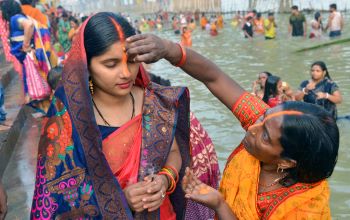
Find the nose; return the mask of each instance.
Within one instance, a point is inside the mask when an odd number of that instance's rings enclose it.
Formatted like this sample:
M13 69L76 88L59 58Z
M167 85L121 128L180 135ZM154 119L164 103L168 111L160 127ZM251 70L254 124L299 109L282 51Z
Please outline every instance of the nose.
M130 78L131 76L131 74L128 68L127 56L125 52L123 52L122 65L121 78Z

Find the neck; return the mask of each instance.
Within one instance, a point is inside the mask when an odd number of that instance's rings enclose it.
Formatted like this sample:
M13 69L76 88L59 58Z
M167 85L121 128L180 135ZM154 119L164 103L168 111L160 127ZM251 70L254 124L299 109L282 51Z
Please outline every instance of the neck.
M277 165L275 164L267 164L261 163L261 171L268 173L276 173L277 169Z
M93 98L95 102L97 101L100 105L105 106L107 106L111 108L119 107L125 105L125 104L130 103L130 96L129 94L122 96L114 96L103 91L98 89L96 89L95 94L94 92Z
M317 83L316 84L320 82L325 78L322 78L318 79L313 79L312 78L313 82Z

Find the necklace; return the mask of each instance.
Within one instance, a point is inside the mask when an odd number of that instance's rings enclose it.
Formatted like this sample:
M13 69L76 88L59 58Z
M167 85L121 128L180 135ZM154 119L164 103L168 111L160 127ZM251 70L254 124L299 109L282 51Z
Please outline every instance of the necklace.
M259 182L259 186L261 186L265 188L268 188L273 186L277 184L281 179L285 178L288 174L289 173L285 173L284 175L276 179L271 183L266 185L261 183L262 182Z
M99 115L101 117L105 124L106 125L111 127L111 126L103 116L102 113L101 113L93 99L92 97L92 100L93 104ZM129 95L130 94L132 102L132 114L131 119L133 119L135 115L135 100L133 95L130 91Z

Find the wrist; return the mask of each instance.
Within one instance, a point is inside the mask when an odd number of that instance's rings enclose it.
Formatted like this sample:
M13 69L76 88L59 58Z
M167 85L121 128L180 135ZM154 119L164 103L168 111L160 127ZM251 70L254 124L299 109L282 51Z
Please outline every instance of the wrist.
M219 196L217 205L214 207L215 212L218 213L222 212L222 210L223 210L226 203L222 195L221 194L217 195Z
M182 56L182 51L180 47L177 44L167 40L163 40L165 41L166 49L166 53L164 57L167 60L173 65L174 65L178 64L181 60Z
M167 191L169 187L170 183L169 185L170 181L169 178L165 175L164 174L160 174L160 178L161 177L165 192L166 191Z
M328 99L330 95L328 94L330 93L325 93L325 99Z

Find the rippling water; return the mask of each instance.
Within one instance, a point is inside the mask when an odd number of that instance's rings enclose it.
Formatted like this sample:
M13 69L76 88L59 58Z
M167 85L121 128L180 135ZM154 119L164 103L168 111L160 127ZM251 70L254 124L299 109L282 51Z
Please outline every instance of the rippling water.
M278 40L266 41L260 38L250 42L244 39L241 32L227 24L217 37L212 37L207 33L197 29L193 34L193 48L213 61L234 79L250 91L252 81L256 79L258 72L266 70L281 77L296 89L302 81L309 78L309 71L311 63L317 60L322 60L326 62L331 76L339 86L344 99L343 104L338 106L338 112L340 116L350 115L350 100L349 96L350 90L350 43L337 45L302 53L295 53L295 50L329 41L327 37L321 40L291 39L287 37L287 26L288 16L279 14L276 19L279 26ZM226 160L230 153L240 142L244 134L239 124L228 109L215 98L202 84L188 76L180 70L170 65L165 61L161 61L151 67L151 71L171 80L174 85L185 85L189 87L191 94L191 108L207 130L214 142L222 171ZM338 120L341 136L341 140L338 163L330 182L332 194L331 199L332 216L336 219L350 219L350 141L349 136L350 132L350 120ZM172 31L165 31L158 34L164 37L179 42L179 36L174 36ZM350 37L350 26L348 25L342 37ZM346 16L348 21L350 16Z

